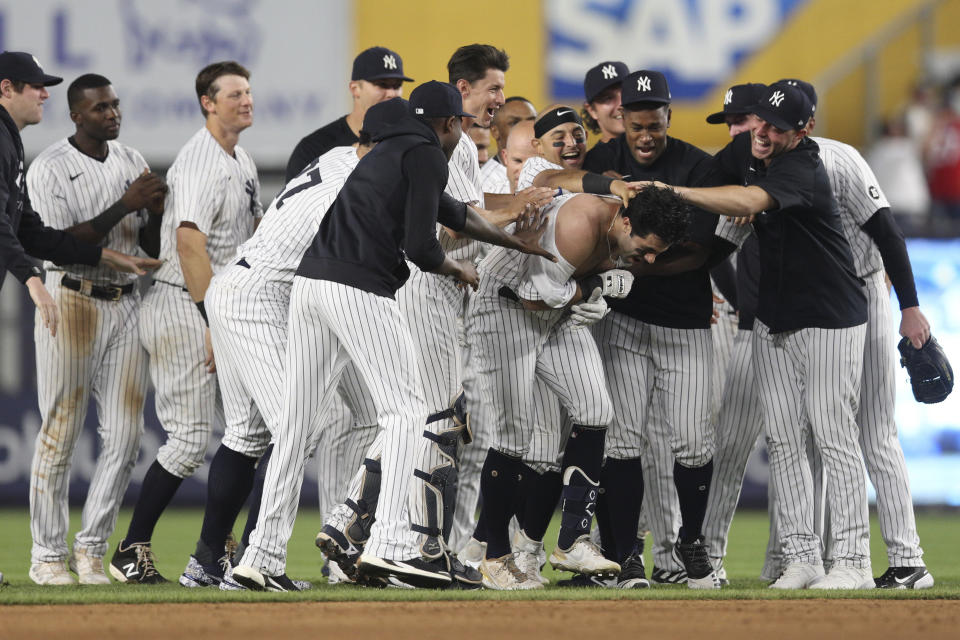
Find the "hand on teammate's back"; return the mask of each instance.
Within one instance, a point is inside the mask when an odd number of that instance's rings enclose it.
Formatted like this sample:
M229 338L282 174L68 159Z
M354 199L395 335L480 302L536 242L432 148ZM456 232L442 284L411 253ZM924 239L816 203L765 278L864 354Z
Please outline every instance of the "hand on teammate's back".
M529 205L538 208L542 208L551 202L556 192L555 189L548 187L534 187L532 186L516 192L513 208L516 212L518 216L523 215Z
M157 173L145 172L129 185L121 200L125 206L130 212L145 208L156 214L162 213L164 200L168 188L165 182Z
M469 286L474 290L478 290L479 278L476 267L472 261L468 260L456 260L455 262L459 268L453 275L459 281L458 286Z
M539 241L546 230L548 219L542 208L527 205L524 211L517 220L513 236L518 242L516 249L521 252L539 256L557 263L557 257L539 246Z

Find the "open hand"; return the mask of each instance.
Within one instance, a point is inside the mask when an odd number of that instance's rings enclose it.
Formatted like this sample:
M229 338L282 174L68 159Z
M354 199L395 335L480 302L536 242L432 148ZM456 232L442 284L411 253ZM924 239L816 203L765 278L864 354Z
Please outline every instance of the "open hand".
M557 263L557 257L539 246L539 242L546 230L549 218L542 208L527 205L524 212L517 220L513 236L517 242L516 250L525 253L542 257Z

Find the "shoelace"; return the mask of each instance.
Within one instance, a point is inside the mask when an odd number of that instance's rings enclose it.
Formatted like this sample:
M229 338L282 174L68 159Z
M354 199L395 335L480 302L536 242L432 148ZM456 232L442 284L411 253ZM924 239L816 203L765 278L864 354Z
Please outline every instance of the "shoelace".
M225 578L232 567L232 555L228 552L218 559L218 563L223 572Z
M239 544L231 531L228 536L225 542L225 551L227 560L232 562L234 559L239 546Z
M155 567L155 557L150 547L146 545L137 545L137 563L141 570L141 579L158 575L158 572Z
M527 574L520 569L516 563L513 555L509 555L503 564L514 579L518 582L525 582L528 578Z

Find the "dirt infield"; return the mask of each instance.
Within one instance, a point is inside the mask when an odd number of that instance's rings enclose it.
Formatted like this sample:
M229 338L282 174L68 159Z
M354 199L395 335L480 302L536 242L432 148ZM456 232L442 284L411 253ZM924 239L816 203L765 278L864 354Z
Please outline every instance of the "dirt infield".
M779 640L839 637L848 640L894 637L955 638L960 620L960 601L797 600L793 601L603 601L347 603L269 603L31 606L0 607L0 625L5 639L64 637L72 640L126 638L145 639L183 637L377 638L466 640L511 637L560 639L570 637L583 639L616 638L623 633L668 638L709 637L713 640L773 637Z

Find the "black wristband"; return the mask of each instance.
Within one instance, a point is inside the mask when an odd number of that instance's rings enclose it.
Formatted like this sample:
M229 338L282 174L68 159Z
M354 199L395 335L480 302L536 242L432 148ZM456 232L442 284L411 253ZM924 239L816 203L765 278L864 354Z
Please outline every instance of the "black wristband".
M582 177L582 188L584 193L597 194L605 195L610 193L610 187L615 178L611 177L589 172Z
M209 323L205 309L205 305L204 301L198 301L200 302L195 302L195 304L206 325L209 326Z
M587 300L592 295L593 291L597 288L603 289L603 278L599 275L593 275L579 281L578 283L580 287L582 299Z

